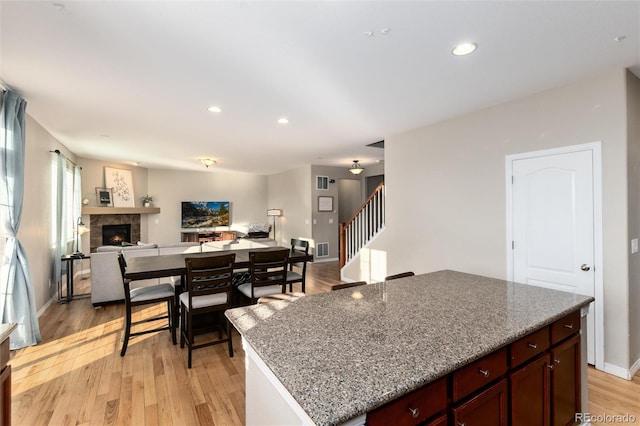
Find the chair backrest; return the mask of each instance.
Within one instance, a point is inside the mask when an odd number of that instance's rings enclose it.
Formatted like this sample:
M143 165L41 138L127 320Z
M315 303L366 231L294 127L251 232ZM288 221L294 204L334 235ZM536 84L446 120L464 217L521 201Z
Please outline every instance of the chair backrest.
M129 304L131 296L130 291L130 283L125 279L125 275L127 264L124 256L121 251L118 255L118 262L122 279L124 293L125 299L126 304Z
M254 297L254 290L256 287L276 285L281 285L284 291L287 274L287 266L290 252L289 249L282 249L280 250L259 251L249 252L250 265L252 300Z
M388 281L401 278L410 277L415 275L415 273L411 271L406 271L408 272L405 272L388 276L385 279L385 281Z
M368 283L365 281L358 281L356 282L347 283L335 285L331 288L331 291L339 290L347 288L355 287L365 285Z
M291 253L298 252L305 253L303 254L308 255L309 249L309 242L305 240L295 239L291 239ZM295 265L303 268L303 273L306 269L306 260L301 262L297 262L293 264L290 264L291 269Z
M192 309L192 299L195 297L227 292L227 300L226 304L230 304L232 287L233 267L235 259L235 253L216 256L185 258L186 272L186 287L189 297L189 308Z

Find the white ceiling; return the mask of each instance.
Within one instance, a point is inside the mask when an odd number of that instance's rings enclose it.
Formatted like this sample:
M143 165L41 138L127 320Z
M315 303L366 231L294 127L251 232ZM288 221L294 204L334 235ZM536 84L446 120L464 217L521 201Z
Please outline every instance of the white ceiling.
M20 93L28 101L27 112L78 156L124 162L138 162L142 167L203 170L195 158L209 156L218 160L217 170L270 174L309 164L349 166L352 159L360 159L365 167L383 159L383 150L364 146L407 130L618 68L629 67L640 76L640 1L420 2L380 1L325 2L90 1L0 1L0 82ZM460 41L477 42L477 51L468 57L454 57L449 51ZM213 104L224 110L217 115L206 110ZM275 122L283 116L291 120L287 126ZM613 39L627 36L621 43ZM387 36L380 31L390 27Z

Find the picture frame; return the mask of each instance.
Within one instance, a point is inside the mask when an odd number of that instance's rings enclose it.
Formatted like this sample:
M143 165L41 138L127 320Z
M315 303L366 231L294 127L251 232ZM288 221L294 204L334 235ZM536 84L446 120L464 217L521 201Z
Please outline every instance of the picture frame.
M114 207L135 207L135 202L132 175L132 171L108 167L105 167L105 186L112 189L112 198Z
M333 196L318 196L318 211L321 212L332 212L333 210Z
M102 207L113 207L113 201L112 188L104 188L96 187L96 205Z

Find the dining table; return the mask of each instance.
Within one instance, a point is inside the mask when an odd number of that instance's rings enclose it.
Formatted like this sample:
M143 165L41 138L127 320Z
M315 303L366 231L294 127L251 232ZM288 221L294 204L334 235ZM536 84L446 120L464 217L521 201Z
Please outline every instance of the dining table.
M257 249L243 249L216 251L212 252L188 253L151 256L135 257L128 260L124 275L125 280L132 281L177 276L186 277L186 267L185 258L208 257L233 253L236 255L233 266L234 270L247 269L250 265L249 253L260 251L273 251L285 249L290 249L289 260L290 264L306 261L313 261L313 255L298 251L294 251L287 247L279 247L269 247Z

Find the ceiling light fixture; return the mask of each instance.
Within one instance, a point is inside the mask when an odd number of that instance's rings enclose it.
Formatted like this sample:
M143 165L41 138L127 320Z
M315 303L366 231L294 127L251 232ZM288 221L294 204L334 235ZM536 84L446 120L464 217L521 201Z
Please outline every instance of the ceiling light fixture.
M384 29L380 29L382 30L380 31L382 35L388 35L391 30L391 28L382 28Z
M220 107L216 106L212 106L208 108L208 111L215 113L220 113L222 111Z
M368 38L373 36L375 34L371 31L365 31L367 32L363 32L363 35Z
M462 43L456 46L455 46L453 50L452 49L452 54L456 56L464 56L470 54L476 50L477 46L477 44L473 43Z
M209 166L216 165L217 163L216 161L210 158L199 158L198 160L207 168L209 168Z
M283 117L279 119L276 121L280 124L288 124L289 122L289 120L285 117Z
M359 160L353 160L353 164L352 165L348 170L350 172L355 175L358 175L364 171L364 170L359 163Z
M626 37L625 35L621 35L619 36L614 38L614 41L619 42L625 41Z

